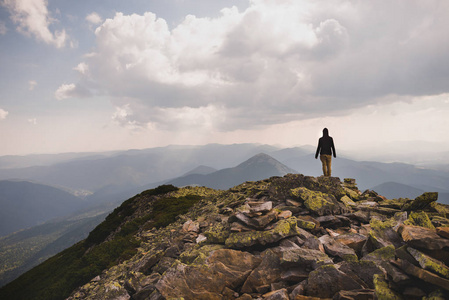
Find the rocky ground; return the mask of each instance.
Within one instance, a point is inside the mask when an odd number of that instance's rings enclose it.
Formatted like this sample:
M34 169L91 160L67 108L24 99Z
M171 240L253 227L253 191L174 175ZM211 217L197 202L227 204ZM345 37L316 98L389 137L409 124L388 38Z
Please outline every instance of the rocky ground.
M203 199L174 223L158 229L147 225L142 226L136 236L141 242L138 253L131 258L109 269L72 293L69 299L209 299L266 299L270 300L311 299L449 299L449 207L436 202L438 193L426 193L415 199L386 199L372 191L359 192L353 179L325 178L290 174L257 182L248 182L226 191L220 191L204 188L184 188L159 197L176 197L188 194L199 195ZM151 211L151 199L143 195L134 199L139 208L127 221L140 217Z

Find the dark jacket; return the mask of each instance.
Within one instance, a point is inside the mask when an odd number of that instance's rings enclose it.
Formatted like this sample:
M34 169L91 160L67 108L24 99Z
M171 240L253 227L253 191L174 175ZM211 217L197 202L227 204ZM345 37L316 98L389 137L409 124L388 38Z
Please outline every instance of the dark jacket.
M319 141L315 156L316 159L318 156L318 154L325 155L332 155L336 158L336 153L333 140L332 137L331 138L325 130L323 133L323 137L320 138Z

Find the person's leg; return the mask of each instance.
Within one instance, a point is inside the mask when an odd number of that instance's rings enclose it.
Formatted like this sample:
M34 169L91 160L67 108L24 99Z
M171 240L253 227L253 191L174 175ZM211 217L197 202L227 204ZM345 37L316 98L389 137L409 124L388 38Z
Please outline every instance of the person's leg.
M323 173L324 176L328 176L326 175L327 173L327 165L325 155L320 155L320 159L322 163L322 167Z
M327 176L331 177L331 172L332 156L330 155L327 156L327 162L326 160L327 166Z

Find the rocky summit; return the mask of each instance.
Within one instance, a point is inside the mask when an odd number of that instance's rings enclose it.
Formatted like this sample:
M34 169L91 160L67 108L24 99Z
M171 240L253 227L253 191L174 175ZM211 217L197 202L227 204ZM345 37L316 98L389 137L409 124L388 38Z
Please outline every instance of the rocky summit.
M197 187L187 187L161 195L136 197L133 204L138 208L121 226L152 211L153 198L174 198L189 195L195 195L202 198L186 213L178 216L175 222L158 228L142 225L134 236L140 243L137 253L132 257L106 270L86 284L76 289L68 299L158 299L266 299L270 300L309 299L449 299L449 207L436 202L438 193L426 193L414 199L387 199L373 191L359 191L354 179L325 178L290 174L256 182L247 182L226 191L220 191Z
M415 199L387 199L373 191L359 191L354 179L345 179L288 174L283 177L275 177L255 182L247 182L225 191L220 191L202 187L175 188L165 193L144 192L126 202L126 209L118 210L104 221L120 220L120 224L107 233L98 229L92 232L89 238L107 244L125 232L131 232L137 248L130 255L105 269L87 283L75 289L68 299L133 299L137 300L184 299L265 299L269 300L336 299L449 299L449 207L437 202L438 193L425 193ZM164 221L171 209L169 203L177 203L178 199L195 199L195 203L181 214L177 213L173 220Z

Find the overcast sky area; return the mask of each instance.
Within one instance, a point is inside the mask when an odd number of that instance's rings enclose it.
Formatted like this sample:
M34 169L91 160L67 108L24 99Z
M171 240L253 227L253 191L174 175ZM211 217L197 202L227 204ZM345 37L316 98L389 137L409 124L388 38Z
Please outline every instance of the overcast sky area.
M327 127L339 150L387 149L399 141L406 152L429 148L449 151L449 0L332 1L326 0L126 0L0 0L0 155L97 151L163 146L171 144L186 145L246 143L260 143L286 146L315 145L323 127Z

